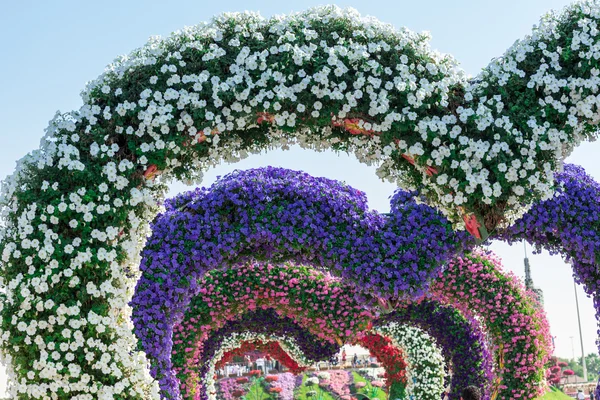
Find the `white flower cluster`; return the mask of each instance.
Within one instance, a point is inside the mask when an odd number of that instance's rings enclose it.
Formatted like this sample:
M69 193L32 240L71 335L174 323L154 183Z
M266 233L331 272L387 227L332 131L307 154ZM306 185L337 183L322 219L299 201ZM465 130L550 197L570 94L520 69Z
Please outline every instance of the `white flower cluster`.
M163 187L152 180L159 172L163 178L199 178L204 170L219 163L236 161L265 148L299 146L319 150L335 147L353 152L362 163L378 165L379 176L419 190L455 221L460 221L461 207L471 212L479 206L503 205L516 216L525 209L520 204L552 195L553 174L571 148L590 136L599 120L600 88L598 33L600 1L586 0L569 7L562 16L549 15L529 38L516 43L503 57L493 62L478 78L469 82L450 57L431 52L425 37L359 16L356 12L328 6L293 15L265 20L255 14L226 14L209 23L186 29L164 40L153 38L146 46L118 60L83 92L84 105L76 112L54 116L39 148L19 162L15 174L2 182L0 249L0 349L13 364L12 395L43 399L111 399L117 396L139 399L158 399L158 385L149 375L146 357L138 351L128 307L139 272L139 255L148 233L148 222L157 214Z
M439 400L445 389L446 372L445 371L445 361L443 356L441 350L434 339L421 329L403 324L392 322L387 325L374 328L377 333L390 338L395 346L402 348L407 356L407 362L408 366L407 373L408 383L406 396L424 400Z
M281 348L301 367L309 367L316 361L307 359L301 349L293 338L252 332L243 332L239 333L233 333L224 339L221 346L209 362L209 367L207 373L200 377L200 382L210 400L217 400L215 386L216 366L226 353L241 347L242 343L247 342L259 342L263 343L278 342Z

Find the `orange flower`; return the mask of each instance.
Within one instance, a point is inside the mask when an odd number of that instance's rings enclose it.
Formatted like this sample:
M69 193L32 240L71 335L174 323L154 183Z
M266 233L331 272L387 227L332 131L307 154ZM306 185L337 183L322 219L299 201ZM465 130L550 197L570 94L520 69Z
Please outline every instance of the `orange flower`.
M345 119L344 123L345 128L350 134L357 135L365 133L370 133L367 131L359 125L359 119Z
M358 118L347 118L342 121L338 120L333 120L332 125L336 127L342 127L352 135L358 135L363 134L371 136L380 133L377 133L372 130L368 130L364 128L361 124L362 120Z
M415 159L410 155L406 153L402 154L402 157L407 160L410 164L414 166L415 164Z
M436 168L429 166L427 166L425 171L428 176L432 176L438 173L438 170Z
M146 170L144 173L144 177L147 179L153 179L162 172L160 171L159 171L157 166L155 164L151 164Z

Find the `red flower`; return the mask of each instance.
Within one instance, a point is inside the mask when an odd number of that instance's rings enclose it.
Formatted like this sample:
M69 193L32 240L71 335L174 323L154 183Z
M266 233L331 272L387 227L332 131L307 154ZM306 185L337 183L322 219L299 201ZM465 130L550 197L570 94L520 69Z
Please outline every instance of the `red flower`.
M241 384L246 383L249 381L248 378L244 377L241 377L236 379L236 382Z
M278 393L282 392L283 389L280 387L274 387L268 390L271 392Z
M268 376L264 379L268 382L273 382L278 381L278 376L274 375L269 375L271 376Z
M395 346L393 344L390 338L371 333L363 336L359 339L358 343L370 351L371 355L377 358L385 370L383 377L386 381L388 387L396 382L406 384L407 380L406 372L407 366L403 351ZM358 388L363 387L359 382L354 385ZM382 383L381 381L373 381Z
M244 391L240 390L235 390L234 392L233 390L232 396L236 398L239 398L243 396L244 395Z
M463 215L463 219L466 228L469 233L476 238L481 240L482 238L479 229L481 226L478 221L476 216L474 214L466 215L467 214Z

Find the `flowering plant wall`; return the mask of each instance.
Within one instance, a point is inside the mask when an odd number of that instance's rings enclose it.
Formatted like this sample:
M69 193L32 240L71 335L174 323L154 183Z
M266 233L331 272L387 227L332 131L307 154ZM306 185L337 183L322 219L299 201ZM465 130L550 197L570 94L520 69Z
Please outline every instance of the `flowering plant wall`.
M430 51L427 36L396 29L351 11L328 6L269 20L254 14L225 14L208 23L183 30L164 40L153 38L147 45L117 60L83 92L83 106L77 111L55 115L39 148L19 162L16 173L2 184L2 293L0 345L12 366L14 397L157 399L158 384L148 372L146 355L137 349L128 305L139 274L139 253L164 188L155 177L197 178L208 166L245 157L248 153L295 143L318 150L330 148L353 152L362 163L379 163L379 176L419 190L430 204L438 206L456 225L464 224L479 239L501 222L514 220L524 210L521 205L552 196L554 172L572 147L597 133L599 76L595 49L600 6L585 0L544 18L531 36L515 44L504 56L495 60L478 78L468 81L453 59ZM159 332L174 321L152 317L147 323ZM373 284L393 292L393 282L407 283L394 275L390 282Z
M408 368L407 373L407 379L406 396L422 400L439 400L445 389L446 372L444 358L435 340L424 331L418 328L395 322L386 323L374 326L374 333L389 338L394 346L403 350L407 357Z
M488 348L485 333L477 320L472 316L465 316L457 309L452 306L445 306L431 300L423 300L418 302L404 305L393 312L382 316L377 320L377 324L384 324L390 322L394 322L413 325L422 329L435 339L436 343L441 349L445 359L452 369L449 399L454 400L460 399L462 390L466 387L472 385L484 389L485 399L489 398L489 391L494 375L492 370L493 364L493 359Z
M499 233L496 237L510 242L526 240L533 244L538 252L545 248L552 254L561 254L573 267L575 280L583 285L586 292L593 297L597 319L600 319L600 273L598 268L600 257L600 185L579 166L567 164L563 172L557 175L557 181L560 185L553 198L533 205L531 209L511 227Z
M456 307L464 314L470 316L479 316L493 342L496 355L496 373L499 378L498 385L494 388L501 399L533 399L542 394L546 388L545 383L545 365L553 351L553 347L548 323L544 312L533 295L525 291L523 285L514 275L503 272L500 262L492 253L477 252L451 261L445 270L432 286L432 296L441 302Z

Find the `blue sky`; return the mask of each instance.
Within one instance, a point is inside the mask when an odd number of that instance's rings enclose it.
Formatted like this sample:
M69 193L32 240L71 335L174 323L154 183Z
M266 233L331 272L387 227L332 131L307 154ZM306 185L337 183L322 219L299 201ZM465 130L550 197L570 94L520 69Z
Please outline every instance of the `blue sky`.
M259 11L266 16L297 11L323 4L319 1L296 2L239 0L201 1L113 1L93 2L56 0L52 2L33 1L3 2L0 17L0 47L2 54L0 65L0 137L5 144L0 147L0 179L11 173L17 159L37 147L47 123L57 110L68 111L80 107L79 93L86 81L95 78L112 59L142 45L150 35L166 35L175 30L204 21L221 12L250 10ZM338 6L356 8L363 14L371 15L397 26L405 26L415 31L429 30L433 36L432 47L444 53L454 54L468 73L474 75L494 57L499 56L517 39L527 34L542 14L552 9L560 9L570 2L563 0L505 0L501 1L457 0L402 1L359 0L336 2ZM287 152L274 151L262 156L255 156L235 165L224 165L206 174L205 185L211 184L215 177L234 169L273 165L305 170L311 174L342 180L366 192L372 207L384 212L395 187L377 180L373 169L361 165L352 157L329 153L321 154L293 149ZM571 269L559 257L543 254L531 257L534 282L545 291L547 312L556 341L558 355L568 357L572 355L571 337L575 338L575 353L580 354ZM580 297L585 353L595 351L596 325L591 300L585 297L580 289ZM593 157L600 151L600 143L588 143L577 149L568 161L583 165L596 179L600 181L600 166ZM507 269L523 276L523 247L496 244L492 247L503 257ZM187 189L181 185L173 185L172 194ZM4 378L0 369L0 398L3 390Z

